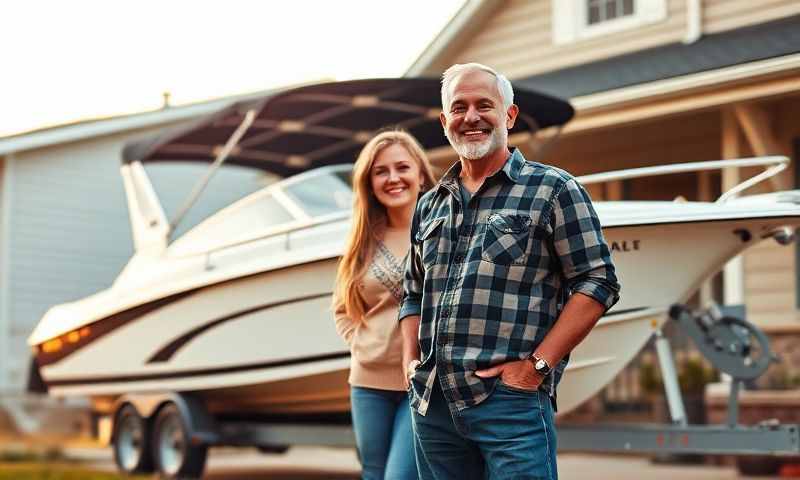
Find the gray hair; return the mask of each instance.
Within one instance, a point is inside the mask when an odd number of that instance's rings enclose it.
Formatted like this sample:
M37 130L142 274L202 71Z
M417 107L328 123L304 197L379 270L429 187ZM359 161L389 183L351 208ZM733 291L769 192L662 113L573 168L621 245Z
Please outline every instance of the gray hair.
M504 110L507 110L513 103L514 95L511 83L504 75L500 74L490 67L479 63L467 63L465 64L455 64L446 69L442 76L441 98L443 110L447 110L450 99L450 85L454 79L464 73L472 71L481 71L489 73L495 76L497 80L496 84L502 98Z

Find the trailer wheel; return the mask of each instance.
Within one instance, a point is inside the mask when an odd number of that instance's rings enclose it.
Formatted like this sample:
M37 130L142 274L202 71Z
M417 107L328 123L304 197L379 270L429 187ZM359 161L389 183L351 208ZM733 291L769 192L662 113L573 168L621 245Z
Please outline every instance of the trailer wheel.
M173 403L168 403L157 415L153 431L153 449L156 468L164 478L173 479L198 478L202 476L207 456L207 445L191 445L186 424L178 409Z
M264 445L256 447L258 451L263 454L283 454L287 452L291 448L287 445L278 445L262 446Z
M736 456L736 464L739 474L743 476L770 476L778 474L782 464L782 458L774 456L758 456L746 455L746 456Z
M128 404L124 406L118 411L114 425L113 442L113 450L115 463L120 471L125 474L149 473L153 471L152 460L152 453L149 442L149 434L147 422L142 418L134 407Z

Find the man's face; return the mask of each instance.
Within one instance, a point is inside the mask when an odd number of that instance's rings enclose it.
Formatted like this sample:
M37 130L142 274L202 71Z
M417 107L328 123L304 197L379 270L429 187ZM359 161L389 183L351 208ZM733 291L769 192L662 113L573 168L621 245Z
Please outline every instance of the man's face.
M516 109L513 105L508 112L504 111L502 98L495 78L491 73L480 71L468 71L455 78L451 84L449 104L444 107L440 118L447 138L460 157L469 160L481 159L501 148L507 148L508 129L513 126L516 115Z

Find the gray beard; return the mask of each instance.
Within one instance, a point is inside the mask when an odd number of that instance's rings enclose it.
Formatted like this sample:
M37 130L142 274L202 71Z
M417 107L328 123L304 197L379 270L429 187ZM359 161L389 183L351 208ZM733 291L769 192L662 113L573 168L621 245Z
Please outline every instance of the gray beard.
M477 160L483 158L487 155L495 150L507 140L508 132L506 128L500 126L493 129L490 138L484 142L477 144L470 142L460 142L451 136L449 131L445 129L445 135L451 145L461 158L468 160Z

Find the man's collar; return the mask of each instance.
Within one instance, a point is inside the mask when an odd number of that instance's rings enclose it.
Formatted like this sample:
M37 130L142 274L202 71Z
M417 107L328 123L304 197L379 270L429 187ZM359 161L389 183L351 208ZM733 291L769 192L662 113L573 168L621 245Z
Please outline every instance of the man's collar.
M508 179L515 183L518 181L522 169L526 162L524 157L519 149L515 147L510 148L511 153L503 166L500 170L506 175ZM439 184L445 186L450 185L457 186L462 167L460 159L452 165L443 175Z
M445 172L440 180L439 184L443 186L452 185L456 185L462 168L460 158Z
M502 170L512 182L517 183L521 172L526 162L524 157L519 149L515 147L511 147L511 155L502 168Z

